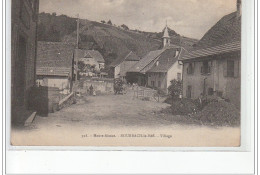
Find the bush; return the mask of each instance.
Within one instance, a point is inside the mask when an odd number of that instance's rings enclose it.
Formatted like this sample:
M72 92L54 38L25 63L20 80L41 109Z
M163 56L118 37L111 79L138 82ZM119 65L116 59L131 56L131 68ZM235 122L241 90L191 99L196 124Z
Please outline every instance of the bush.
M222 126L228 126L239 125L240 123L240 112L234 105L223 100L221 101L209 101L202 110L197 113L193 115L193 118L199 120L204 124L208 124Z
M171 113L174 115L185 115L197 112L198 110L198 105L195 100L183 98L181 99L175 99L171 101Z
M171 81L171 85L168 87L168 91L171 98L176 99L174 98L179 98L180 94L181 96L182 88L182 82L179 80L174 79L174 80Z

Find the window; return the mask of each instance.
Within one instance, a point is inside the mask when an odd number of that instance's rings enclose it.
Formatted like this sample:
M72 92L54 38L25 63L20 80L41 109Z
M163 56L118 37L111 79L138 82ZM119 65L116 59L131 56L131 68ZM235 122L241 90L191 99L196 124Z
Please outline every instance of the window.
M201 68L201 73L204 74L209 74L211 71L209 63L209 61L203 61L203 66Z
M176 58L179 54L179 50L176 50L175 56Z
M192 88L193 87L189 85L187 88L187 93L186 96L187 94L187 98L191 98Z
M194 65L191 63L189 63L187 70L187 74L193 74L194 72Z
M151 86L154 87L155 85L154 81L151 81Z
M177 80L180 81L181 79L181 73L177 73Z
M161 85L161 81L158 81L158 86L160 89Z
M213 95L213 88L208 88L208 95Z
M230 77L234 77L234 70L235 64L233 60L228 60L227 63L227 76Z

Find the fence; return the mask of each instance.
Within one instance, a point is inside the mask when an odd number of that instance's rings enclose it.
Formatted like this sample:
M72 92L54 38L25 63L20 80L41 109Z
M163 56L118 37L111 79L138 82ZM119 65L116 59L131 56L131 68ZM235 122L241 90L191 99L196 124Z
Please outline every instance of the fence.
M157 92L156 90L142 87L135 87L134 90L133 98L136 99L134 98L145 100L154 100L158 102L160 102L161 97L160 96Z

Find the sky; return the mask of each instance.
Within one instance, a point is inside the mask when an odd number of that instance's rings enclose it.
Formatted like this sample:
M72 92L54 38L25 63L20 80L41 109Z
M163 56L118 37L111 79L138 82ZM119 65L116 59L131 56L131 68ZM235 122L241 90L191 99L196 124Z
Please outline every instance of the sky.
M54 12L58 15L63 14L72 17L76 17L78 13L81 18L99 22L103 20L107 21L111 18L112 23L117 25L126 24L131 29L136 29L151 32L161 32L165 26L167 21L168 26L179 34L185 36L197 39L199 39L222 17L232 12L236 11L236 0L40 0L40 12L52 13Z

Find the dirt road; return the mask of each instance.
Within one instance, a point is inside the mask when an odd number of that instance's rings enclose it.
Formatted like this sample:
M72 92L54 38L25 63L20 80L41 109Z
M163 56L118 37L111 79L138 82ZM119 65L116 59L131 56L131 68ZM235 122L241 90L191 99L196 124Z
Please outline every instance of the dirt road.
M13 145L73 145L77 146L81 145L92 146L98 145L103 146L114 146L118 145L123 146L238 146L240 141L240 129L229 127L214 128L190 124L177 123L170 120L166 120L164 114L158 112L169 105L152 101L143 101L139 99L133 99L133 94L129 93L124 95L116 95L92 96L82 97L76 104L51 114L47 117L43 117L37 116L31 126L24 128L14 128L11 137L11 141Z

